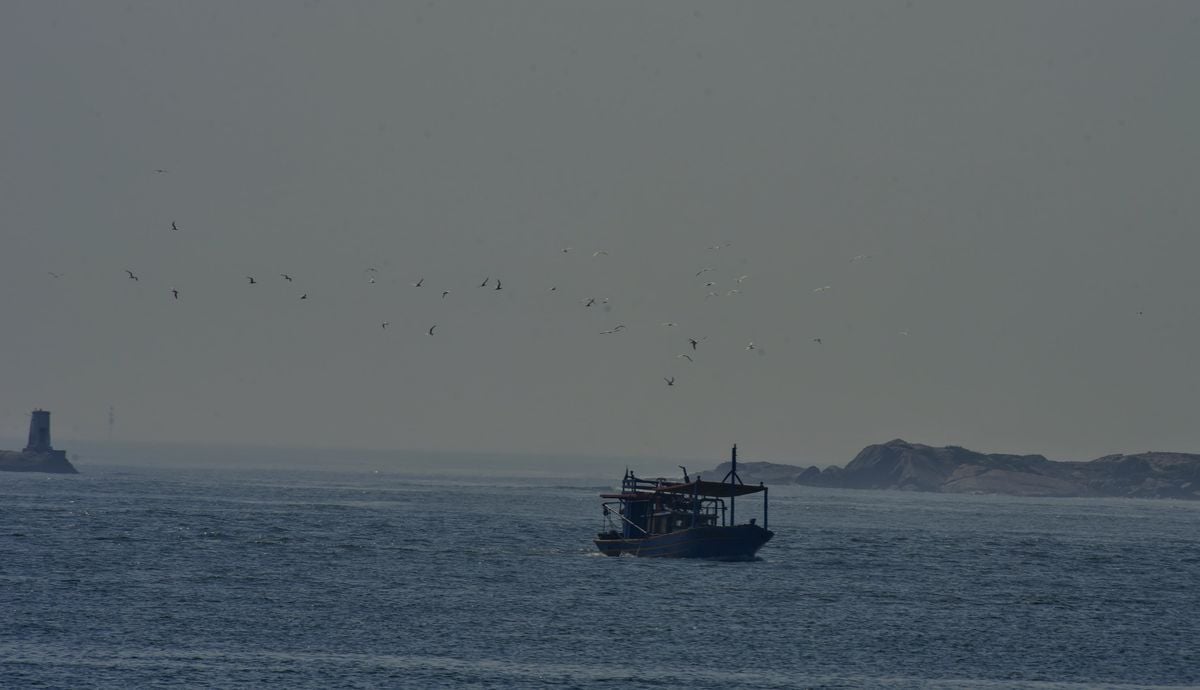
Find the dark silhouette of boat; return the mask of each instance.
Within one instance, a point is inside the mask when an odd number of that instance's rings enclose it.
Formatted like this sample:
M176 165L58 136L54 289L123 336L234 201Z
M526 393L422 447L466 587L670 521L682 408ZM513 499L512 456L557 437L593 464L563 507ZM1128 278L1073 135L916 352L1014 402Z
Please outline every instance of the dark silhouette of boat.
M600 533L594 541L600 552L610 556L630 555L647 557L700 558L723 560L749 560L775 534L767 528L767 486L744 485L737 473L737 445L732 448L731 469L720 482L689 479L685 468L683 482L664 479L647 480L639 478L627 469L619 493L604 494L603 513L610 529ZM762 493L762 526L753 517L744 525L735 522L736 497L754 493Z

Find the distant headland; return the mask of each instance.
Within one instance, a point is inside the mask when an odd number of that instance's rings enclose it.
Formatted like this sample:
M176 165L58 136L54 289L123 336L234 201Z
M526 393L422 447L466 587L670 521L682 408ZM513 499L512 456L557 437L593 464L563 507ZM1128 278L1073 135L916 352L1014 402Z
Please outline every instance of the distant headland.
M845 467L830 466L824 469L766 462L740 462L737 469L745 481L859 489L881 489L949 493L998 494L1021 496L1074 497L1132 497L1200 500L1200 454L1168 452L1149 452L1131 455L1110 455L1086 462L1051 461L1041 455L984 454L956 446L933 447L897 439L886 443L867 446ZM706 475L720 477L729 470L728 463L723 463Z
M8 451L0 450L0 471L15 471L77 474L78 472L66 458L66 451L56 450L50 444L50 412L41 409L32 411L27 446L21 451Z

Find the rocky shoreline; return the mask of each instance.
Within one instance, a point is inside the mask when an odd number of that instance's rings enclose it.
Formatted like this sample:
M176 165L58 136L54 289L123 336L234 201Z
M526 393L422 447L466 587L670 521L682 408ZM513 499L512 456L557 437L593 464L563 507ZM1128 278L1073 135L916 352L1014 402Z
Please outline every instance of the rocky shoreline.
M1129 455L1111 455L1084 462L1052 461L1040 455L984 454L957 446L935 447L898 440L867 446L846 466L819 468L767 462L738 462L739 474L746 483L789 484L858 489L877 489L953 493L1070 497L1096 496L1117 497L1164 498L1200 500L1200 455L1174 452L1151 452ZM720 478L729 470L729 462L703 474L708 479Z
M0 471L23 472L38 472L68 474L78 474L77 470L70 462L63 451L38 452L16 451L0 451Z

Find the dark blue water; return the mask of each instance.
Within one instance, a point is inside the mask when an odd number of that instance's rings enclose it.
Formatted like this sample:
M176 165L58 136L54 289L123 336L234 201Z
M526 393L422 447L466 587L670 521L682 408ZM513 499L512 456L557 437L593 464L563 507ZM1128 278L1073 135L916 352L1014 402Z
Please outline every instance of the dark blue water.
M771 491L771 526L777 534L755 563L724 563L599 557L588 540L601 527L597 496L606 482L436 479L401 474L159 470L92 467L78 477L0 474L0 687L560 687L673 688L1149 686L1200 684L1200 505L1165 501L1029 499L775 488Z

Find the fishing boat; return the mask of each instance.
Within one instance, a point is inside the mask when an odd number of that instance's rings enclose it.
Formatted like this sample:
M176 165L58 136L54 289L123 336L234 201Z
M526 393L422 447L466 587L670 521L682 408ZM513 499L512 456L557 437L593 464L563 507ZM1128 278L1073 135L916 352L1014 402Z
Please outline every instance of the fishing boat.
M640 479L627 469L622 481L620 493L601 493L603 514L608 529L598 534L594 542L600 551L609 556L627 554L646 557L699 558L722 560L749 560L775 534L768 529L768 488L763 485L745 485L737 473L737 445L731 451L731 469L720 482L691 479L683 466L683 480ZM736 497L762 493L762 525L757 524L757 518L750 518L747 523L736 524Z

